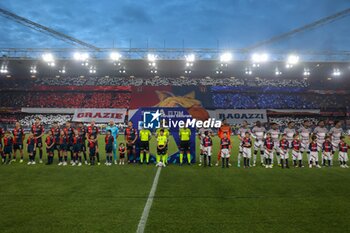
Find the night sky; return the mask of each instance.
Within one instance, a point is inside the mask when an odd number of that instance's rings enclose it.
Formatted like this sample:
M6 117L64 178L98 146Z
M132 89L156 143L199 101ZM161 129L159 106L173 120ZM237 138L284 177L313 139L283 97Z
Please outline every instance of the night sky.
M173 1L149 0L136 1L126 0L57 0L53 1L45 0L1 0L0 7L24 17L102 48L121 47L128 47L131 39L131 47L140 48L153 47L160 48L165 46L169 48L182 47L184 42L185 48L242 48L303 25L350 7L350 0L221 0L177 0ZM350 15L335 22L295 36L267 47L264 49L305 50L350 50ZM5 48L16 47L27 48L31 47L38 48L42 47L49 48L71 47L71 45L40 33L0 16L0 47Z

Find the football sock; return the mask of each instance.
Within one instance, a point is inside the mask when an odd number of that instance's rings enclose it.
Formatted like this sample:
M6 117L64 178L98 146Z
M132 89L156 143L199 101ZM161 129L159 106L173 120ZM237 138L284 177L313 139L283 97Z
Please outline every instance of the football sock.
M208 156L208 166L211 166L211 156Z
M331 160L328 160L328 166L331 166Z
M162 157L162 161L165 165L166 163L166 155L163 155Z
M296 160L293 160L293 165L296 166L297 162L296 164Z
M140 163L143 163L144 157L144 153L143 151L140 155Z
M245 157L243 158L244 166L245 168L247 164L247 158Z
M226 158L226 166L228 169L229 165L229 158Z
M189 153L187 153L187 161L189 165L191 162L191 154Z
M299 160L299 167L302 167L302 160Z
M166 152L165 157L166 164L168 164L168 152L167 154Z
M68 158L68 156L66 154L64 157L64 161L67 162Z
M326 159L323 159L323 164L321 165L325 166L326 164Z
M288 159L285 159L286 167L288 168L289 167L288 163Z
M183 153L180 153L179 157L180 163L181 165L183 162Z
M207 156L205 155L203 155L204 166L207 166Z
M247 163L246 166L249 167L250 165L250 159L248 157L246 163Z
M149 163L149 159L150 155L148 151L146 154L146 163Z
M157 154L156 157L156 162L159 163L160 161L161 156Z
M225 164L225 158L222 158L222 168L224 168Z
M279 164L281 164L281 167L284 168L284 166L283 159L280 159Z

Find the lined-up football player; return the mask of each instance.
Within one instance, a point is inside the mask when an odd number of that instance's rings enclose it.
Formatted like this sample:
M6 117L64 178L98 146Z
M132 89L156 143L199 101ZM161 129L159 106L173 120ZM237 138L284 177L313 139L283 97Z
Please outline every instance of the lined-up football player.
M243 158L244 164L244 168L249 168L250 166L251 152L252 144L251 135L249 131L245 132L245 135L241 142L242 146Z
M240 167L241 155L242 157L244 149L243 142L243 141L245 137L247 132L248 132L250 136L251 132L251 131L246 120L245 119L242 123L241 127L238 129L237 136L240 142L239 145L239 151L237 159L237 167ZM245 164L244 166L246 166Z
M133 126L132 120L128 122L128 126L125 130L124 134L127 146L127 157L128 163L130 163L132 158L133 160L133 162L136 163L137 156L136 153L136 144L135 146L136 141L138 138L138 133L137 131Z
M314 134L311 139L311 141L309 145L309 150L310 154L308 158L309 164L309 168L312 168L314 166L318 168L320 168L319 164L318 163L319 156L318 151L317 138Z
M252 137L255 139L254 144L253 167L254 166L256 166L256 159L258 151L260 151L260 161L262 166L264 166L264 144L263 140L265 135L266 130L264 126L263 128L261 121L257 121L255 125L252 129Z
M340 137L339 150L339 157L340 167L343 168L348 168L347 162L348 160L348 151L350 147L349 146L345 141L345 137L343 136Z
M211 163L212 147L213 142L212 144L211 132L207 131L205 131L204 134L205 135L201 143L203 147L202 146L204 166L205 168L208 164L208 166L211 167Z
M44 135L44 127L41 123L41 119L38 117L36 117L35 122L32 126L31 128L31 132L34 134L35 142L36 144L34 153L36 153L37 149L39 150L39 163L43 163L42 157L43 155L43 143L42 138Z
M230 139L228 137L227 132L223 133L223 137L220 141L220 151L222 163L222 168L227 167L225 168L229 168L229 160L231 152L231 148L232 148Z
M106 164L107 166L111 166L112 164L112 157L114 142L114 137L110 134L112 134L111 130L107 130L106 133L105 140L105 144L106 160Z
M280 158L281 167L284 168L289 168L288 160L289 158L289 143L287 139L286 138L286 134L282 134L281 139L279 142L279 148L280 154L281 160Z
M264 148L265 166L267 168L273 168L272 161L273 161L274 153L274 142L271 136L271 133L268 132L266 135L266 138L264 144Z
M23 129L18 121L15 123L15 127L12 132L14 141L13 148L14 153L13 160L14 161L16 161L16 155L18 150L19 150L20 156L20 163L24 162L23 161L23 155L24 157L23 150L23 142L25 138L25 134Z

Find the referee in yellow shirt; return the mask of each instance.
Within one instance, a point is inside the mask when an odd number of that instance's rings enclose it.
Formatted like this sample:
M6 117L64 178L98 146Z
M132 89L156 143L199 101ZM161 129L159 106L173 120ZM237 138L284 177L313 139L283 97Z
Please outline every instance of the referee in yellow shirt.
M140 137L140 162L142 165L144 161L144 157L146 157L146 163L149 164L149 156L150 158L149 151L149 142L151 138L151 134L150 130L143 128L142 128L139 133Z
M180 142L180 165L184 164L183 163L183 157L184 153L187 153L187 161L188 165L191 165L191 160L190 147L190 143L191 131L189 128L185 127L181 128L180 128L179 132Z
M162 155L162 161L164 165L164 167L167 162L167 149L168 137L164 135L164 129L162 129L158 132L160 133L157 138L157 154L156 159L157 165L160 161Z

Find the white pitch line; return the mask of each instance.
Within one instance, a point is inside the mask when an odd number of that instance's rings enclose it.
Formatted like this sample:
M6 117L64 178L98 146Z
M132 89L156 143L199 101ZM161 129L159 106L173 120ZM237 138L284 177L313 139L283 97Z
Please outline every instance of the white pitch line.
M149 214L153 201L157 187L160 174L161 170L161 167L159 167L155 176L152 187L151 188L147 201L142 214L141 218L139 222L138 227L136 232L139 233L144 233L145 228Z

